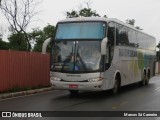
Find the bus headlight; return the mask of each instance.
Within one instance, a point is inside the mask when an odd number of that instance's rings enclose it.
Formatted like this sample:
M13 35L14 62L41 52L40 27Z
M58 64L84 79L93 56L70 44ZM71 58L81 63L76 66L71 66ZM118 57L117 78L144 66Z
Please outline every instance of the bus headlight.
M51 80L56 81L60 81L61 79L57 77L51 77Z
M93 78L88 80L88 82L97 82L102 80L104 78L99 77L97 78Z

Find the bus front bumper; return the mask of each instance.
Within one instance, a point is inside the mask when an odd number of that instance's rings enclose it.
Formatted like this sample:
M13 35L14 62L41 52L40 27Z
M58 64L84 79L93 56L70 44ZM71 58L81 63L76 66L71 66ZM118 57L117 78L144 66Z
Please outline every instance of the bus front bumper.
M59 89L66 90L77 90L92 91L99 91L103 90L102 85L102 81L92 82L66 82L58 81L50 80L51 84L52 85L54 89L57 89L61 90Z

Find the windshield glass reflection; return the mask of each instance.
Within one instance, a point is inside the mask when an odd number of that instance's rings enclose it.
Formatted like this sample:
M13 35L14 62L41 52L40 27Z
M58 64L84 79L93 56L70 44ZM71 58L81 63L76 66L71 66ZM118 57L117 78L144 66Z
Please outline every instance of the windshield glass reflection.
M52 57L53 65L52 63L51 68L53 71L66 72L89 72L98 71L102 69L101 62L100 45L101 42L99 41L60 41L62 42L58 41L60 42L56 42L54 47L53 48L52 53Z
M73 23L60 23L57 25L57 29L55 37L56 40L73 39L103 39L105 35L105 31L106 25L104 22L77 22Z

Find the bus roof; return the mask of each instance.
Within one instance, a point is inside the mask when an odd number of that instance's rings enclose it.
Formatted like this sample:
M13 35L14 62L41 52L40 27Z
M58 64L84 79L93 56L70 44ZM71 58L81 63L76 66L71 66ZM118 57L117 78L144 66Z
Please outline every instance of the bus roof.
M125 23L121 21L116 18L112 18L98 17L78 17L74 18L69 18L62 20L58 21L61 22L73 22L88 21L103 21L109 23L107 22L111 22L111 21L125 26L135 30L136 31L138 31L149 36L154 38L155 39L155 37L153 37L153 36L146 33L142 31L137 29L133 26L129 24Z

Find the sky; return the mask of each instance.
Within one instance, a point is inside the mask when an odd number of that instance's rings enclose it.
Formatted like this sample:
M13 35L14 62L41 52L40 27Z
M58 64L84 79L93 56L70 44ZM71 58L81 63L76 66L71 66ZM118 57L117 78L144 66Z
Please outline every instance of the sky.
M92 9L92 10L96 10L96 12L103 16L103 15L107 15L108 18L116 18L124 22L128 19L135 19L135 26L138 26L143 29L143 31L155 37L157 41L157 45L160 40L160 13L159 15L160 7L160 0L90 0L89 2ZM35 18L35 21L30 24L28 28L28 30L30 30L37 27L41 28L41 29L48 24L55 25L60 20L65 19L65 11L78 10L81 8L86 7L85 1L86 2L89 0L40 0L41 2L38 8L40 12ZM7 33L7 29L4 29L8 26L2 13L0 13L0 26L3 26L3 32L4 30L6 35Z

